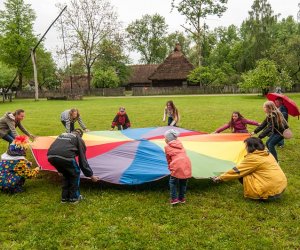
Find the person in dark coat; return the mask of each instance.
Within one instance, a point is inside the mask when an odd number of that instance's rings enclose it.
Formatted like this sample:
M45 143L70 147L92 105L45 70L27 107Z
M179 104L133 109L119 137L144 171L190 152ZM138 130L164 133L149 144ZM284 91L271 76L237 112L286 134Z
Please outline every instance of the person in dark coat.
M79 189L80 181L80 169L86 177L90 177L93 182L97 182L99 179L95 176L87 161L86 154L86 146L82 138L83 132L81 129L76 129L70 133L64 133L58 136L52 144L49 149L47 154L49 163L54 166L57 170L64 178L62 190L62 194L61 201L63 203L67 202L76 203L82 199ZM78 162L75 160L78 155Z
M274 102L276 106L282 114L286 121L288 122L288 110L286 106L284 105L283 100L281 97L277 97L279 98L276 98ZM284 147L284 139L282 139L277 145L282 148Z
M117 125L118 130L124 130L130 127L131 126L130 121L128 115L127 115L124 107L120 107L119 110L119 111L114 118L112 122L111 129L112 131Z

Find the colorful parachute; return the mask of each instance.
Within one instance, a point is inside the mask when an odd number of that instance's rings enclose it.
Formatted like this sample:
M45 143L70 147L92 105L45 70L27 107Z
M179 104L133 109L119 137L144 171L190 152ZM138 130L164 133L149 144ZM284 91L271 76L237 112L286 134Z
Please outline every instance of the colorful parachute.
M156 180L169 175L164 149L165 143L163 134L172 127L165 127L129 129L121 131L95 131L84 134L83 138L87 147L87 159L96 176L99 176L101 180L112 183L119 184L139 184ZM192 162L192 175L196 178L208 178L217 175L230 169L243 159L245 152L246 154L243 141L249 136L246 134L208 134L179 128L175 128L181 133L179 138ZM32 144L32 151L37 162L41 169L55 171L55 169L47 162L47 150L56 137L54 136L48 136L46 137L38 137L36 141Z

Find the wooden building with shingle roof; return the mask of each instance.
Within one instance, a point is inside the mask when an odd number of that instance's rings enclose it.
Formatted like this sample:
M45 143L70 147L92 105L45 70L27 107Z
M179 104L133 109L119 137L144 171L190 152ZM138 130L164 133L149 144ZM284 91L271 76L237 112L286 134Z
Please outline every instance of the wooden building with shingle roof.
M187 86L187 75L195 68L188 60L184 55L181 50L181 46L178 44L176 44L174 51L165 59L163 63L158 66L154 73L149 76L149 78L152 82L152 87L162 87L183 86Z
M152 75L159 65L160 64L147 64L145 65L130 65L131 72L130 76L127 81L126 86L126 87L130 89L133 87L150 87L152 83L152 81L147 78L151 75Z

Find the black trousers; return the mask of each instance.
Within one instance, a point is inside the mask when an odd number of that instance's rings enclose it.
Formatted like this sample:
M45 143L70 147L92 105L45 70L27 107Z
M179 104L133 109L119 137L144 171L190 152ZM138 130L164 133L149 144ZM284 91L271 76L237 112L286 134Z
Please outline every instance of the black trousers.
M70 122L70 132L74 131L75 127L74 122ZM66 122L65 121L61 121L65 128L66 128Z
M59 174L60 172L63 176L62 197L62 201L75 200L79 199L80 193L79 187L80 183L80 169L75 159L71 160L66 160L56 157L52 157L47 160L58 170Z

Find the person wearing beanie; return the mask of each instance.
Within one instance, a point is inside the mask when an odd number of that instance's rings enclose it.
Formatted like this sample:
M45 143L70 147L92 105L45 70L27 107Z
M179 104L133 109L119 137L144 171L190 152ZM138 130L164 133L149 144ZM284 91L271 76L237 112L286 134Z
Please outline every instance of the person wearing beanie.
M17 136L9 146L7 152L1 155L0 168L0 188L3 192L14 193L23 192L23 187L26 178L31 178L36 176L40 168L31 169L32 163L28 161L25 157L26 155L26 151L29 146L29 141L27 136Z
M14 112L6 112L4 116L0 118L0 137L6 141L10 143L12 143L12 142L18 134L16 130L17 127L26 135L30 137L33 141L35 138L35 136L31 134L22 126L21 122L25 117L25 112L23 109L19 109Z
M165 132L164 137L167 144L165 147L165 152L169 170L170 170L170 177L169 181L170 191L170 204L173 205L178 203L182 203L182 204L186 202L186 198L185 198L187 186L187 181L191 176L191 162L185 151L182 144L178 139L179 133L177 130L172 129ZM177 192L177 187L178 189L178 195Z
M112 122L111 129L112 131L117 125L118 130L124 130L130 127L131 126L130 121L128 115L127 115L124 107L120 107L119 110L119 111L114 118Z
M48 150L47 154L49 163L56 168L59 173L64 177L63 182L61 198L61 202L64 203L69 202L74 203L78 203L82 199L79 188L80 184L80 169L85 176L90 178L94 182L98 182L98 177L94 176L93 172L88 163L86 156L86 146L82 138L83 132L81 129L76 129L70 133L63 133L57 137L55 141L51 145ZM78 161L77 163L76 157L78 157Z

